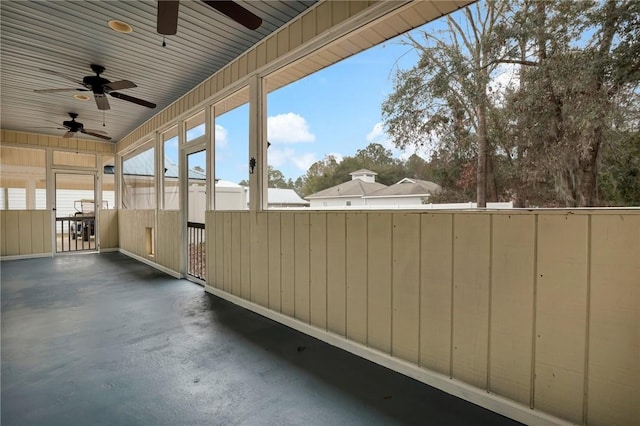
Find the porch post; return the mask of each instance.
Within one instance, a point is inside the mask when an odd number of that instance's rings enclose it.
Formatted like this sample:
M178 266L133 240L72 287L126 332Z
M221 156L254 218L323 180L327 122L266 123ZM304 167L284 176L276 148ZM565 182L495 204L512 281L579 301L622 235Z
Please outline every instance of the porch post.
M247 165L251 171L250 161L255 158L255 165L253 169L253 173L249 175L250 199L250 210L255 211L266 210L267 206L267 188L268 182L267 178L266 133L265 127L266 123L266 101L263 86L263 78L255 74L250 81L249 88L250 92L249 123L249 159L247 159Z

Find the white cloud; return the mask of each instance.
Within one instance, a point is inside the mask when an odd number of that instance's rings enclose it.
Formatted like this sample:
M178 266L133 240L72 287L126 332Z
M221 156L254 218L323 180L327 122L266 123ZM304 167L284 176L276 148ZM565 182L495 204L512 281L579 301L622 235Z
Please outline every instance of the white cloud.
M375 124L373 128L366 136L366 140L370 143L382 143L379 141L383 140L383 141L388 139L383 127L383 123L380 122Z
M291 161L302 171L307 171L312 164L316 162L316 157L315 153L306 153L300 155L291 157Z
M279 149L271 147L268 152L268 164L276 168L282 167L287 164L292 164L299 169L306 172L312 164L316 162L316 153L307 153L297 154L292 148Z
M344 157L342 154L338 153L328 153L327 156L331 156L334 157L337 162L337 163L341 163L343 161Z
M215 127L215 143L217 148L226 148L228 145L228 132L223 126L216 124Z
M279 144L277 143L289 144L311 142L315 142L315 135L310 132L308 124L302 116L291 112L289 113L268 117L267 121L268 133L268 138L271 143Z
M293 149L289 148L283 149L278 149L272 146L268 151L268 164L273 166L277 168L285 164L291 157L294 153Z

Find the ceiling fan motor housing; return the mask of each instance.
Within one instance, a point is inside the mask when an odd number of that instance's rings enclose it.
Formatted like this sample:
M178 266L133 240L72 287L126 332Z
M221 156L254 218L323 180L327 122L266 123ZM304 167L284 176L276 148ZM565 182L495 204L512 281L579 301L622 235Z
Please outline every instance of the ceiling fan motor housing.
M83 78L83 83L86 87L90 87L94 94L105 94L105 86L111 82L103 77L97 76L87 76Z

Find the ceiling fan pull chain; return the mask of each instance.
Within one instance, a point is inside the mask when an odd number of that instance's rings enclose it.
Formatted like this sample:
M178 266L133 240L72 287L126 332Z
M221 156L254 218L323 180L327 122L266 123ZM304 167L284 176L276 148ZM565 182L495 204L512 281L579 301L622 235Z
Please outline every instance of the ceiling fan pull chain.
M105 120L105 110L101 111L103 112L103 121L102 126L105 127L106 127Z
M163 35L162 47L166 47L165 35Z

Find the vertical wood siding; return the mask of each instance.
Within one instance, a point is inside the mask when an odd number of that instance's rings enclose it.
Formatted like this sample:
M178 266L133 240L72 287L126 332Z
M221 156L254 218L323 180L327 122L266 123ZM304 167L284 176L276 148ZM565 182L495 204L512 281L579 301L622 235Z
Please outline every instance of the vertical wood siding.
M209 253L209 285L233 294L232 275L226 274L236 262L231 256L221 252L233 248L226 240L250 241L250 250L240 248L240 265L252 265L250 274L240 275L240 287L250 285L250 300L275 311L420 366L578 424L639 424L640 364L640 212L625 210L600 212L291 212L207 212L207 241L214 253Z
M181 252L182 248L180 215L178 211L134 210L120 209L118 213L119 247L129 252L176 272L181 272ZM155 236L155 251L152 256L147 251L145 236L146 228L153 228Z
M118 231L118 210L113 209L109 210L101 209L99 212L99 219L100 247L102 249L115 248L119 248Z
M75 138L65 138L57 136L47 135L41 135L32 133L18 132L4 129L0 131L0 141L4 145L13 145L37 148L59 148L65 150L72 150L80 152L103 153L115 153L115 149L116 145L114 143L91 140L86 140Z
M40 254L52 253L52 227L51 229L52 212L48 210L2 210L0 213L0 256L24 256Z

